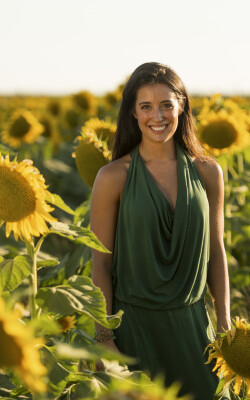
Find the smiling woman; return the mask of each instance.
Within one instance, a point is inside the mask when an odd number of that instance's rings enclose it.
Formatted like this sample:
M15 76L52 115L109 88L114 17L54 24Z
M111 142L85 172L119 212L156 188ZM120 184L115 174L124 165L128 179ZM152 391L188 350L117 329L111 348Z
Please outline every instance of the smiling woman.
M223 182L221 170L215 161L205 156L203 148L196 138L188 94L181 80L171 68L157 63L146 63L136 69L125 86L118 118L112 162L100 169L93 186L91 212L91 228L111 253L106 255L93 249L93 280L102 290L106 299L108 315L123 309L124 315L120 326L114 333L96 325L96 339L115 350L136 358L139 363L129 368L145 370L152 378L160 374L164 377L166 386L177 380L182 384L180 395L191 393L195 400L211 400L216 390L218 380L210 365L205 364L207 358L204 354L207 345L213 338L213 328L205 307L204 300L207 284L213 297L217 316L217 330L221 331L230 327L229 297L228 277L223 239ZM103 364L97 361L96 368L101 369Z
M138 125L141 132L144 137L144 140L148 140L154 142L165 142L173 136L177 128L179 115L182 113L185 99L183 98L179 104L176 94L165 84L155 84L143 86L138 90L136 99L134 116L138 121Z

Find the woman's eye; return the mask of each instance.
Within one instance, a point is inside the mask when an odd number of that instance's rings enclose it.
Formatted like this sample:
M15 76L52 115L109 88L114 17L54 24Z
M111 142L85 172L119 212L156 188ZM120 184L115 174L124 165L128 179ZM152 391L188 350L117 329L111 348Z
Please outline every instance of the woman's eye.
M140 108L143 110L147 110L150 109L150 106L148 105L144 105Z
M165 109L171 109L172 108L172 104L170 103L165 103L161 106Z

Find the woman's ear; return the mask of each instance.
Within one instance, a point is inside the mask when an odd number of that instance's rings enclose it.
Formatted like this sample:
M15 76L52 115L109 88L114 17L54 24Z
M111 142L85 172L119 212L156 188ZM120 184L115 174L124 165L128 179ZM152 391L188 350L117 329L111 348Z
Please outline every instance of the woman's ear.
M138 119L135 109L132 114L136 120L137 119Z
M183 97L179 99L179 108L178 115L181 115L184 110L186 99L187 98Z

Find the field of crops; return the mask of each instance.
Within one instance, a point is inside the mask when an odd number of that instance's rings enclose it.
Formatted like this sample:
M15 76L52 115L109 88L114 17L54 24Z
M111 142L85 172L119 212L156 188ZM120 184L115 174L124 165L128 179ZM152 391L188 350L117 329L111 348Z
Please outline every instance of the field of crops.
M0 398L17 399L130 399L176 399L177 387L163 389L161 383L153 384L143 372L130 373L126 366L134 360L107 350L94 342L94 321L112 329L120 325L122 313L107 317L105 311L105 303L101 291L93 285L91 278L91 247L107 251L89 229L89 211L92 185L99 168L111 160L113 138L116 130L116 121L123 84L115 90L99 98L86 91L65 97L0 97L0 294ZM250 167L250 98L231 97L227 98L217 94L208 98L192 97L193 114L197 127L197 134L206 149L217 158L223 170L225 185L225 241L230 279L232 319L239 317L249 321L250 299ZM250 372L249 361L240 360L241 366L238 371L229 369L229 386L233 388L232 399L247 399L246 388L250 386ZM235 331L244 331L244 346L250 355L250 325L239 320ZM101 357L107 360L105 371L95 372L94 362ZM213 323L215 318L209 295L207 304ZM228 380L225 375L220 384L219 391Z

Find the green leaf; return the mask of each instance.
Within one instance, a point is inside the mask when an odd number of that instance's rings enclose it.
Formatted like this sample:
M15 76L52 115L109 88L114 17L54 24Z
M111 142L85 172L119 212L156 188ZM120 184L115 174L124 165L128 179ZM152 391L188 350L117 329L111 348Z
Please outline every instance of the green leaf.
M91 253L90 248L85 246L86 245L79 245L69 259L66 266L65 270L66 274L66 278L68 278L72 276L77 273L77 271L81 265L84 265L91 257Z
M74 224L76 224L79 222L84 221L83 225L82 223L80 224L86 227L89 223L90 217L90 204L91 204L90 200L85 200L81 205L76 208L75 212L76 214L74 218Z
M217 387L215 395L216 394L218 394L222 391L223 387L224 383L225 385L225 381L223 378L219 380L219 383Z
M69 398L78 399L97 399L100 395L103 390L107 391L108 387L107 383L106 386L102 381L97 379L93 376L91 378L87 378L82 382L78 383L72 387L71 391L73 396Z
M49 316L45 314L41 314L39 317L39 319L33 319L29 325L37 331L42 332L43 336L46 335L55 335L60 333L61 332L61 328L57 322L53 319L49 318ZM40 336L42 335L37 335Z
M134 358L125 355L118 352L113 351L104 346L98 344L85 346L73 346L69 344L63 343L56 343L56 352L59 358L68 359L77 359L90 360L94 361L102 358L103 359L111 361L114 360L127 364L134 364L139 361Z
M3 261L0 265L0 292L7 291L5 290L12 291L21 284L25 278L29 276L32 270L32 261L31 257L27 255L17 256L13 259Z
M56 396L56 397L61 394L64 389L71 374L71 371L69 371L62 365L61 365L52 353L49 348L44 346L41 350L42 354L43 363L45 364L49 372L49 382L48 380L49 392Z
M1 255L0 257L0 262L1 264L4 260L4 259Z
M54 205L59 208L68 213L68 214L75 215L75 212L67 205L65 203L60 196L56 194L52 194L53 198L52 200L52 198L48 196L46 199L46 201L53 205Z
M39 269L45 267L53 267L59 264L59 261L57 260L41 260L43 261L38 261L37 264L37 269Z
M25 387L18 387L14 389L10 392L10 393L12 397L11 396L12 400L14 398L19 398L19 396L23 396L31 394L30 393L30 391ZM24 396L23 398L25 398Z
M76 313L89 315L88 316L101 325L115 330L120 324L123 311L120 310L117 314L106 317L106 302L101 289L95 286L90 278L82 276L77 276L75 275L68 280L68 284L49 288L40 288L37 294L36 299L38 306L47 312L63 315L72 315Z
M108 253L110 253L110 251L106 249L104 245L99 241L94 233L88 228L75 226L76 225L70 225L59 222L56 222L51 224L50 233L58 234L59 235L67 238L70 240L77 241L75 242L84 244L101 252Z

